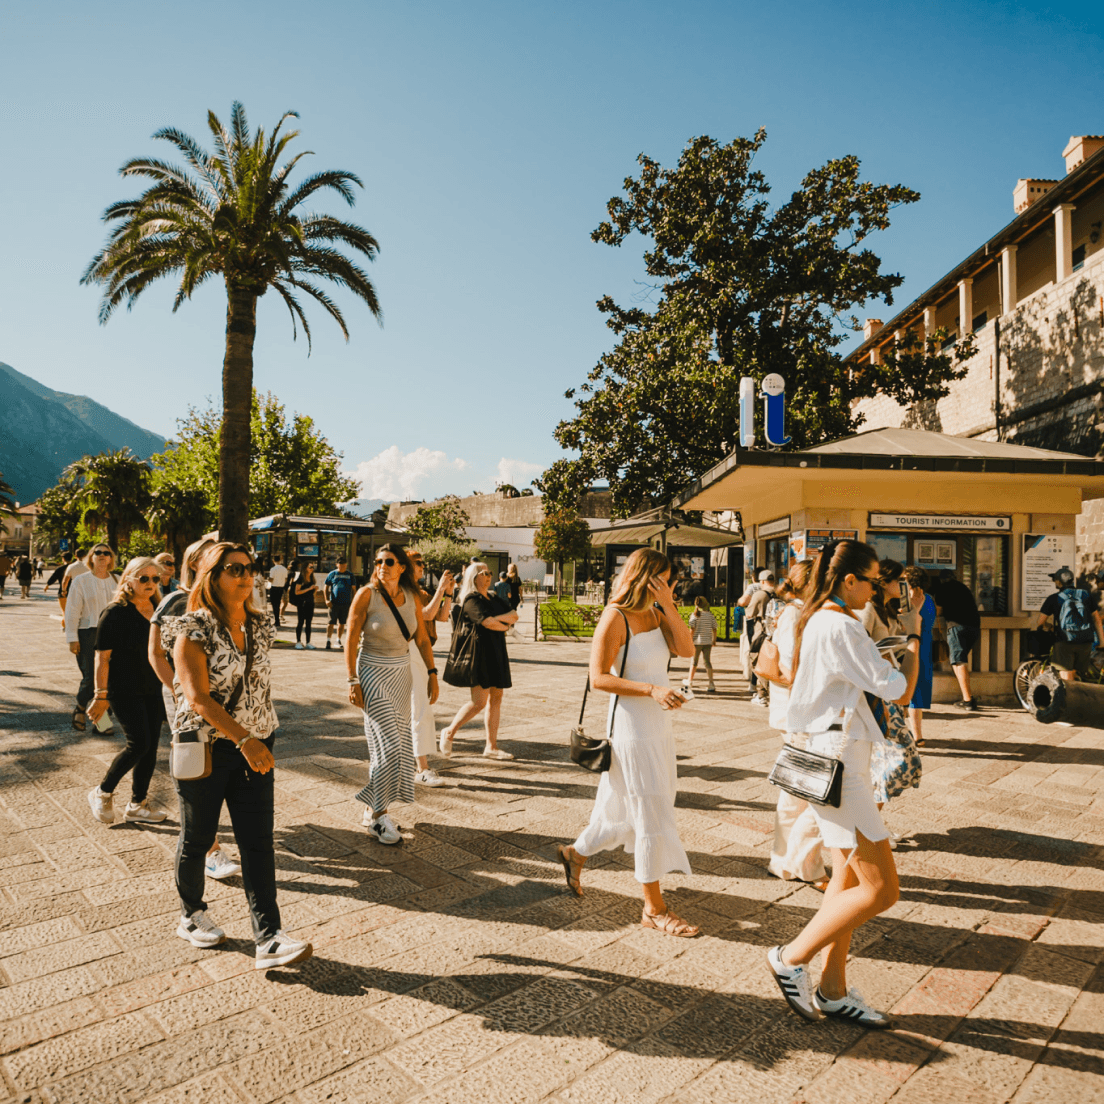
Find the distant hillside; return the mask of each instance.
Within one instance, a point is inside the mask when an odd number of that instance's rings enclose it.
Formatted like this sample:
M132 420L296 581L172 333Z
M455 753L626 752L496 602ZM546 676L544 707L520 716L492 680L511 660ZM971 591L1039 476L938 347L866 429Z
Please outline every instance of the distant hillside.
M54 391L0 361L0 470L21 503L31 502L56 482L65 466L82 456L128 447L143 460L165 448L165 439L140 427L87 397Z

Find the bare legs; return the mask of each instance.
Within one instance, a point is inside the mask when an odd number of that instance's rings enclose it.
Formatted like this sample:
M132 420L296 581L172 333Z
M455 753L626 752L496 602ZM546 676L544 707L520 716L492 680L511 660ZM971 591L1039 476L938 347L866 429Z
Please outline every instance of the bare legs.
M952 667L954 673L960 687L963 701L967 702L972 701L969 674L969 667L965 664L959 664Z
M487 748L496 750L503 692L502 688L486 688L475 686L470 689L471 701L460 708L450 723L441 733L442 737L451 740L455 737L456 732L464 725L475 718L480 712L486 709L485 726Z
M922 721L923 709L915 708L910 706L908 711L910 726L917 746L923 746L922 727Z
M786 966L807 965L818 952L824 952L820 989L828 999L840 999L847 994L846 963L853 931L867 921L891 908L899 898L899 885L894 861L888 840L872 843L859 834L857 848L848 863L848 852L833 848L832 877L819 910L802 931L782 952L782 961Z

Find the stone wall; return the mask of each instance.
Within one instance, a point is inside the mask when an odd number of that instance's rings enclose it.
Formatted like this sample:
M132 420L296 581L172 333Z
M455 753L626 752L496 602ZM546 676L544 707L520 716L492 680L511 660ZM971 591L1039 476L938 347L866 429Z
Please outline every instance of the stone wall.
M511 528L540 526L543 516L542 497L535 495L510 498L497 493L468 496L460 499L460 505L468 513L470 526ZM581 517L591 519L609 519L611 515L611 497L609 491L596 491L584 496L579 512ZM430 503L391 504L388 515L389 524L406 525L421 505L434 505Z
M1060 282L1048 282L1000 319L1000 364L996 358L995 321L989 321L977 334L977 353L968 364L968 376L952 385L947 398L906 408L883 396L857 403L856 411L864 416L863 430L899 426L997 440L997 396L999 383L1001 438L1006 442L1095 457L1104 449L1104 249L1090 254L1084 267ZM1104 499L1086 503L1077 525L1079 569L1104 567Z

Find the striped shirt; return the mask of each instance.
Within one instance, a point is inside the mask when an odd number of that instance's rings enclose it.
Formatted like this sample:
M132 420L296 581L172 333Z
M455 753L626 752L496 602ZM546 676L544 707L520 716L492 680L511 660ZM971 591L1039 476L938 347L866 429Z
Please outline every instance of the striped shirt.
M695 609L690 616L689 623L692 633L692 642L696 645L713 645L718 626L717 621L712 612Z

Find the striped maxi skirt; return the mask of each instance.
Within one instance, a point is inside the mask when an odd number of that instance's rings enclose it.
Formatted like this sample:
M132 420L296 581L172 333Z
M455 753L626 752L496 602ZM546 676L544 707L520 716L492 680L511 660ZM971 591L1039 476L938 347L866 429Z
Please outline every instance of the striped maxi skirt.
M358 657L358 674L363 695L364 725L370 760L369 781L355 797L377 813L387 809L394 802L413 802L415 767L411 738L411 683L410 656L386 657L361 652Z

